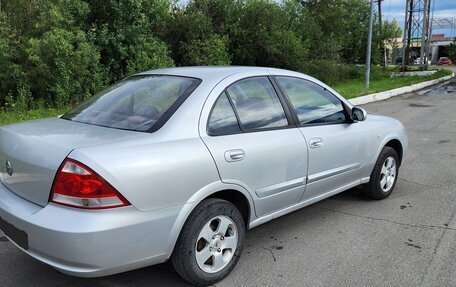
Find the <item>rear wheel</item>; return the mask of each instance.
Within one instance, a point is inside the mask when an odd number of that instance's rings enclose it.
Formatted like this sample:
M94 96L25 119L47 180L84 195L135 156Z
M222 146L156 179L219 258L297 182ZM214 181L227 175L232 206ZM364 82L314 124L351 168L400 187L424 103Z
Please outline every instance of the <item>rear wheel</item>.
M243 249L245 232L245 226L243 218L240 212L234 205L227 201L219 199L208 199L199 204L188 218L182 230L171 258L172 263L176 271L187 281L198 286L205 286L213 284L225 278L232 270L238 261Z
M383 199L389 196L393 190L397 181L399 170L399 162L397 153L392 147L385 146L380 154L372 172L369 183L363 185L363 191L366 196L373 199Z

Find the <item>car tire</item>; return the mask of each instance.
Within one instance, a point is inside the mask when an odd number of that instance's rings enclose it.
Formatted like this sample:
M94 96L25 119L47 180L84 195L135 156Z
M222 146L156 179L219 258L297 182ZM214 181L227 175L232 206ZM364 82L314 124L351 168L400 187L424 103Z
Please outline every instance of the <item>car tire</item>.
M192 212L185 223L178 239L171 258L172 263L175 269L180 276L187 281L197 286L205 286L213 284L225 278L233 269L237 263L242 253L244 245L245 229L245 225L243 217L239 210L231 203L221 199L211 198L200 203Z
M384 147L379 156L373 170L371 174L369 183L363 185L363 193L368 197L372 199L378 200L383 199L389 196L392 192L396 184L399 173L399 161L397 153L393 148L387 146Z

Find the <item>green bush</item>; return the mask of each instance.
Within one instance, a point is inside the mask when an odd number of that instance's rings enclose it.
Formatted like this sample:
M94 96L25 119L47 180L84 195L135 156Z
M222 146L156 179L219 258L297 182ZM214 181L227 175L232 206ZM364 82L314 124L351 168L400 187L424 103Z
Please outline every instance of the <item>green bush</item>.
M456 39L453 40L453 41L447 48L449 58L451 59L453 63L456 63Z
M304 66L303 72L308 74L330 85L334 85L343 82L358 79L363 79L365 72L365 67L362 65L354 65L344 64L329 60L315 60L307 62ZM373 66L371 76L372 79L377 79L384 78L386 74L390 75L388 74L392 71L385 70L380 67Z
M275 2L263 0L265 1L246 1L242 8L242 13L238 16L239 26L238 30L234 30L235 34L230 35L230 39L232 47L231 52L233 56L233 63L239 65L269 66L299 70L301 65L307 58L309 53L308 44L306 41L302 41L302 38L294 32L283 8Z
M227 50L227 37L222 37L216 34L212 34L209 38L201 39L193 39L188 43L184 43L182 47L182 53L183 57L182 62L183 65L230 65L230 57Z
M62 107L68 104L78 102L89 96L102 87L102 80L100 76L99 54L95 47L88 42L83 31L70 31L56 28L47 32L40 38L29 38L25 51L27 55L29 70L27 73L28 85L33 94L58 107ZM39 79L39 81L32 81L32 79Z
M175 64L169 55L168 46L155 36L153 30L160 26L159 22L167 18L169 6L168 1L156 0L132 0L128 1L108 0L88 0L90 11L88 18L88 23L85 25L88 30L89 37L100 52L100 62L103 67L108 83L112 83L120 80L131 74L145 70L170 66Z
M375 66L375 65L371 67L370 79L373 80L378 80L388 78L390 77L392 72L394 71L398 71L400 69L396 68L388 68L386 69L379 66ZM364 73L364 68L363 71Z
M346 66L348 70L348 77L344 77L343 80L359 79L364 77L365 75L365 68L364 66L356 65L346 65Z
M331 85L339 82L343 73L342 70L345 70L345 66L330 60L314 60L306 62L303 66L303 72L311 76L316 78L325 83Z
M0 107L3 106L6 100L7 92L9 89L8 87L9 83L8 78L10 77L11 69L12 64L10 60L10 50L7 38L8 31L7 31L5 23L5 18L4 14L0 11Z
M173 61L169 54L168 48L165 43L153 37L141 36L136 39L136 43L130 47L130 55L126 61L126 71L125 76L140 72L157 68L168 67L175 65Z
M211 41L217 40L216 38L212 39L213 35L211 19L206 15L198 11L186 10L179 8L175 8L169 22L165 26L165 40L170 47L172 56L176 64L180 66L192 64L192 58L200 56L194 55L190 56L186 54L192 48L196 48L201 51L196 53L207 51L209 49L202 47L197 47L198 44L205 46L209 45Z
M85 2L76 0L63 0L31 2L26 0L7 1L3 7L5 15L0 26L3 31L0 46L7 44L7 53L1 52L3 60L8 68L0 72L1 83L0 88L0 100L2 105L6 105L12 109L20 109L25 110L32 107L47 105L52 106L64 106L68 104L78 102L102 87L99 62L99 54L97 50L88 40L85 33L76 24L76 18L81 19L88 13L88 7ZM0 47L4 51L4 47Z
M175 65L244 65L277 67L305 72L329 84L333 84L352 79L362 79L365 68L353 65L363 63L366 49L366 25L369 14L368 3L364 0L203 0L176 1L171 0L16 0L1 2L0 25L0 107L6 106L10 109L61 107L77 103L109 84L120 80L136 72ZM396 23L385 23L384 34L392 38L401 33ZM374 31L373 60L378 62L381 39L378 32ZM372 68L372 78L382 78L388 71Z

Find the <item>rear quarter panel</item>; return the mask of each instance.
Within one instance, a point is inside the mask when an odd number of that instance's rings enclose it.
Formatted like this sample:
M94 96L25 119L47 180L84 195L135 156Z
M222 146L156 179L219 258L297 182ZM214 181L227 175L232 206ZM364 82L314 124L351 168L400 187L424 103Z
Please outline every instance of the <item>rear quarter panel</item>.
M150 211L162 208L188 203L195 193L214 182L220 181L218 173L212 158L198 134L198 123L202 106L210 90L217 81L213 80L204 80L177 110L164 126L154 133L139 133L146 136L84 148L76 149L68 156L87 165L102 176L118 190L135 207L141 211Z
M171 206L186 204L194 193L211 183L219 181L219 176L211 156L205 146L199 138L191 138L167 141L156 140L159 136L151 134L149 139L143 139L74 150L69 157L82 162L98 173L114 187L136 208L141 211L150 211Z

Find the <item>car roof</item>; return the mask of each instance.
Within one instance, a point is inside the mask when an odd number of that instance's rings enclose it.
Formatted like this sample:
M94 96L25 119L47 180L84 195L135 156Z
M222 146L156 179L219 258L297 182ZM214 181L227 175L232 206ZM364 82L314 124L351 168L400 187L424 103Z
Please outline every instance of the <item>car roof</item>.
M146 71L136 74L137 75L168 75L188 77L193 78L197 78L212 85L216 82L233 75L240 74L248 74L253 73L257 75L278 75L297 76L301 78L309 80L320 85L334 94L347 105L351 107L350 102L338 94L334 89L317 79L302 73L289 70L269 67L245 66L188 66L186 67L175 67L158 69Z
M292 72L286 70L274 68L263 67L241 66L194 66L190 67L180 67L166 68L146 71L136 75L162 74L169 75L191 77L198 78L203 80L213 78L223 78L237 73L254 72L265 74L273 73L274 70L284 72Z

